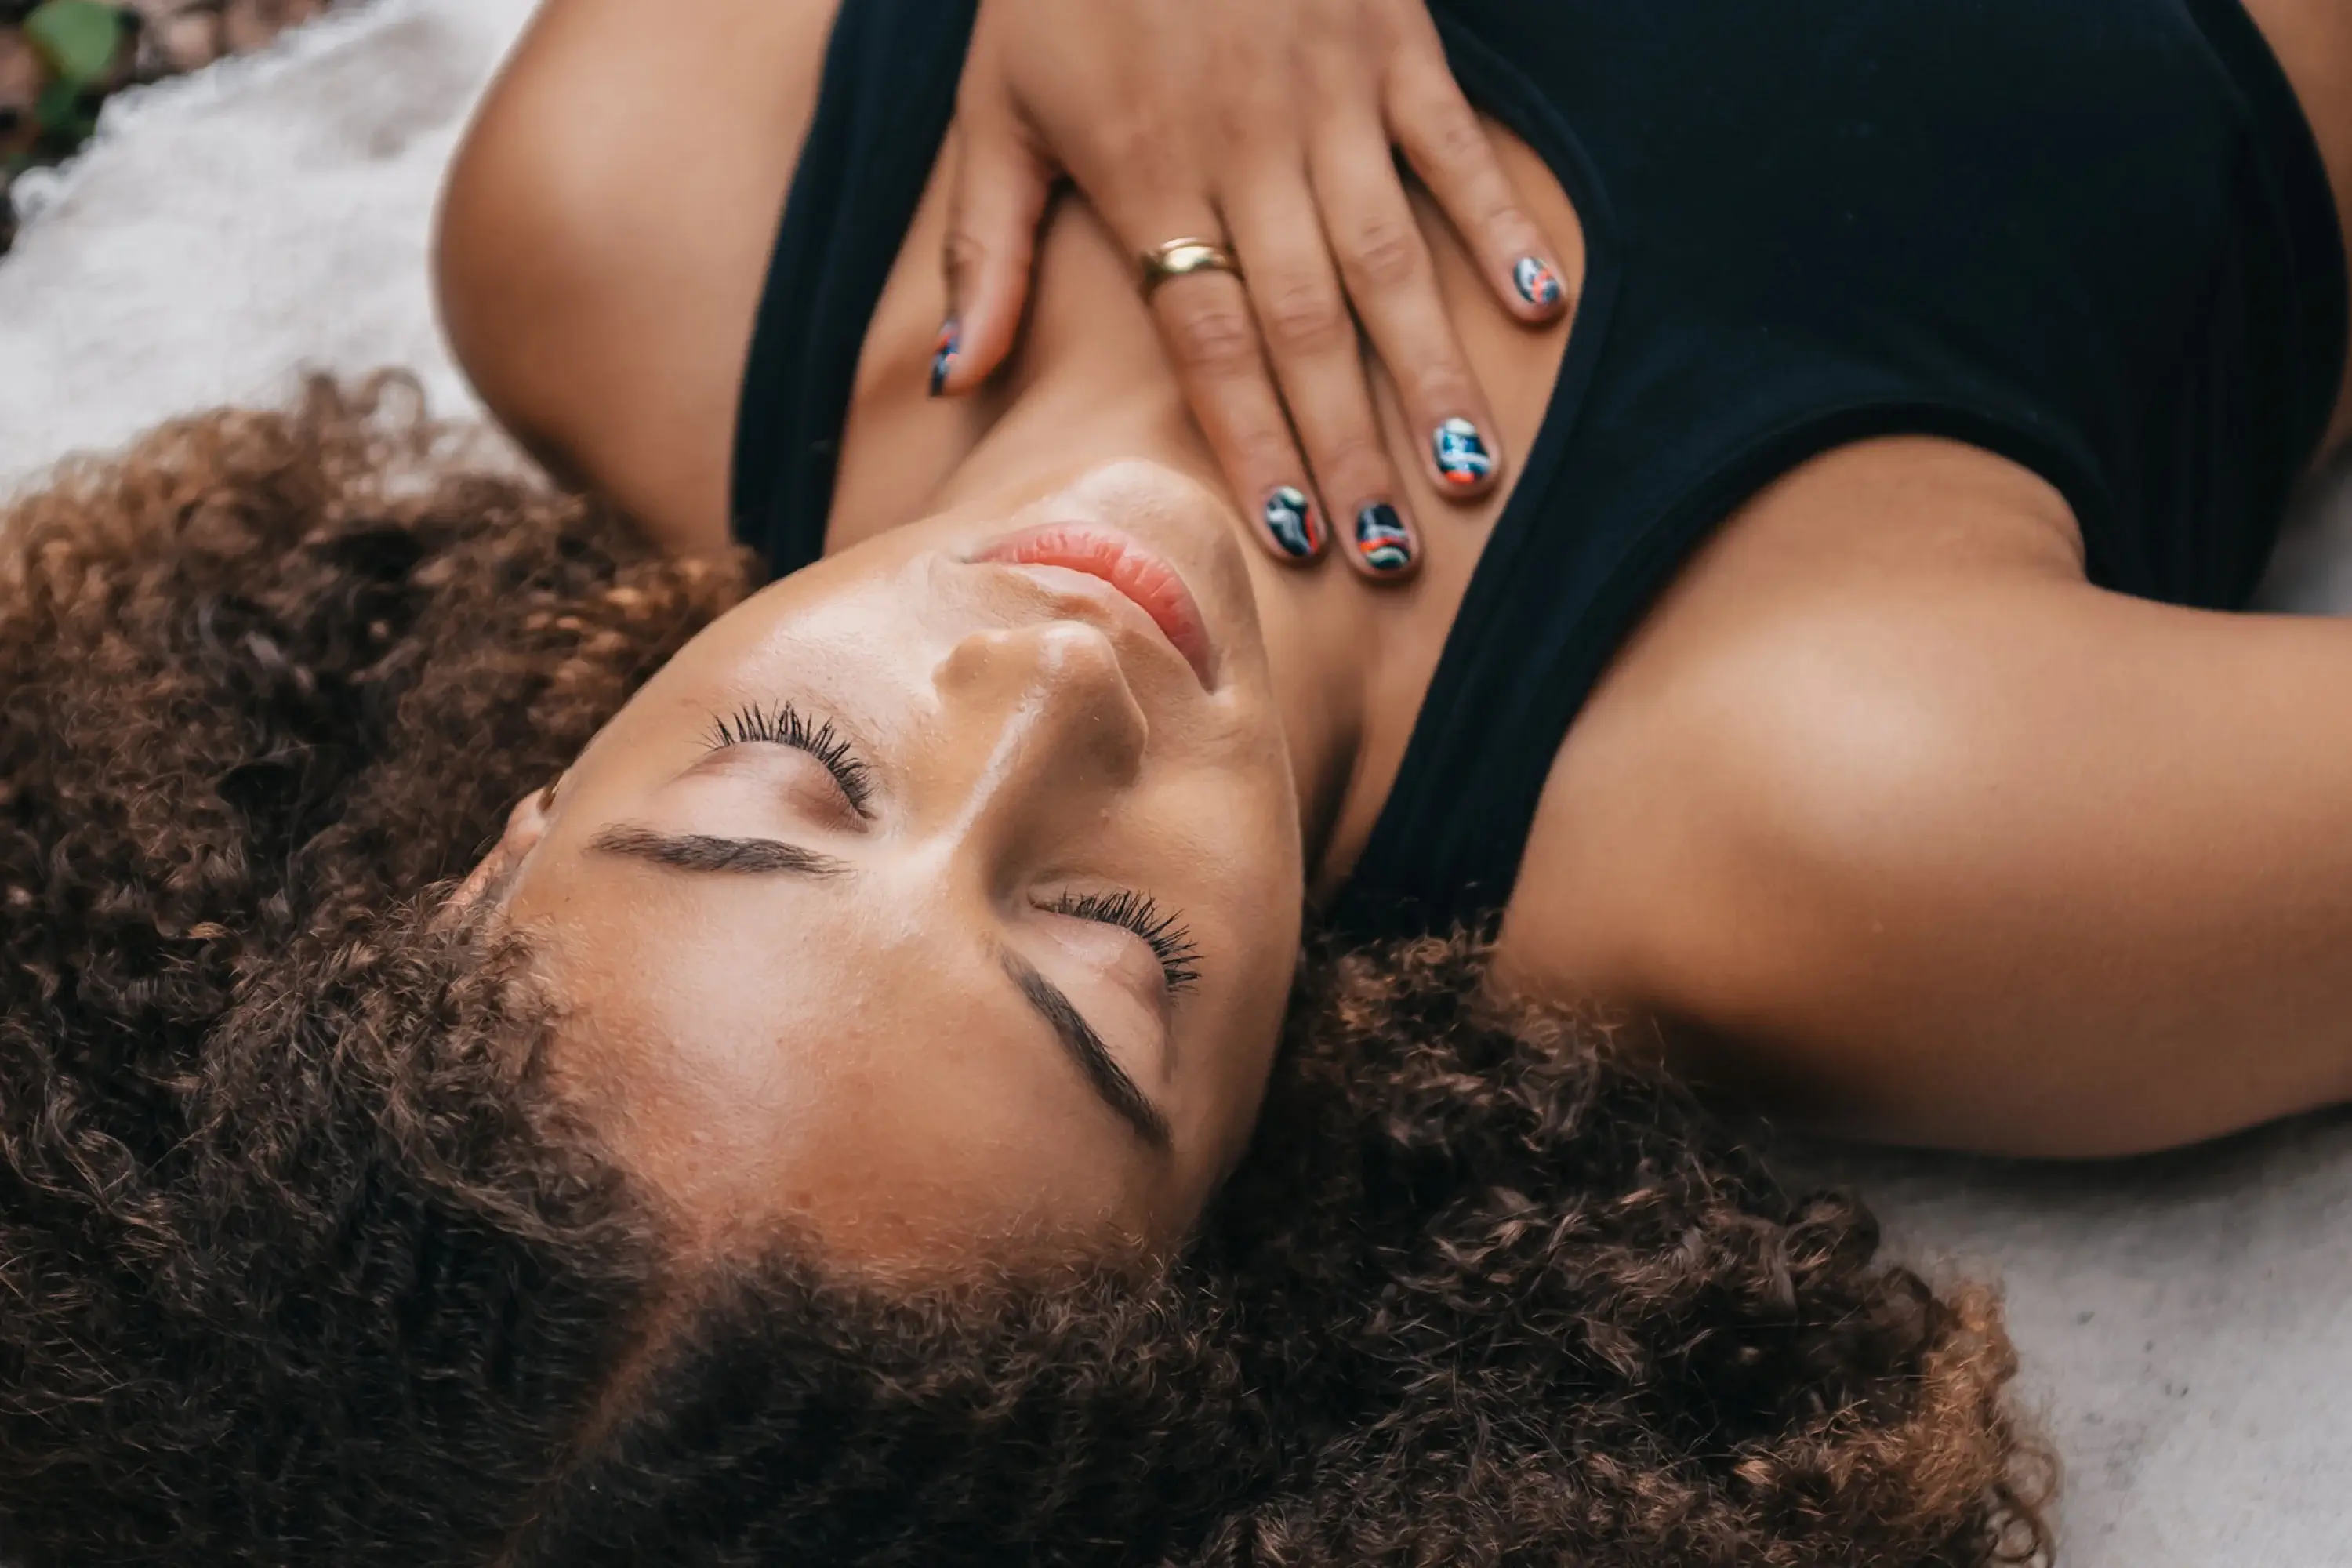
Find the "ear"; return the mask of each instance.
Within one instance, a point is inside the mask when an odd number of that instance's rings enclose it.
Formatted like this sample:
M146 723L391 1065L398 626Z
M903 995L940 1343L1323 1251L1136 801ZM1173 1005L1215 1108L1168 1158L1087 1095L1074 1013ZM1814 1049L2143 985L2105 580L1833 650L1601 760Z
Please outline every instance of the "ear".
M499 841L449 899L446 908L454 911L468 909L495 889L500 896L527 856L545 836L557 787L553 784L523 798L513 807Z

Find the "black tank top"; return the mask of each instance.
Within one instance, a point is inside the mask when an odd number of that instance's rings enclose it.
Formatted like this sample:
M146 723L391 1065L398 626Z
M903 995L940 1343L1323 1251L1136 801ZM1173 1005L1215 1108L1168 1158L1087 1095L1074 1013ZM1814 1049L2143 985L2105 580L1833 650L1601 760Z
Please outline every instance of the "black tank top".
M2190 606L2241 607L2263 568L2291 489L2321 438L2343 373L2346 267L2324 166L2289 85L2238 0L1443 0L1433 5L1462 87L1544 159L1572 198L1587 235L1588 278L1549 412L1475 571L1390 795L1336 916L1359 933L1431 929L1490 911L1508 897L1551 761L1607 661L1683 561L1759 488L1813 454L1878 434L1943 434L2011 458L2047 479L2074 508L2096 584ZM737 533L784 574L821 552L839 439L866 329L943 142L973 16L973 0L845 0L750 350L732 476Z

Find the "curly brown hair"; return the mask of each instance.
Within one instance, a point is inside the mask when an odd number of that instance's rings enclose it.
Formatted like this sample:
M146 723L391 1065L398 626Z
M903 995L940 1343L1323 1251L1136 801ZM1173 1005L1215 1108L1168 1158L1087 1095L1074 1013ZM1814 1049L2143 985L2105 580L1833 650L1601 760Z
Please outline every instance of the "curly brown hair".
M1790 1194L1625 1031L1497 1000L1467 938L1310 958L1254 1148L1181 1256L898 1294L840 1278L798 1246L681 1279L656 1207L549 1087L546 1015L512 940L440 909L514 798L551 778L638 682L743 590L738 569L659 558L610 511L507 478L457 475L401 383L315 388L293 414L218 414L166 427L117 463L78 467L8 514L0 600L0 1554L15 1564L1977 1564L2040 1553L2033 1456L2004 1403L2013 1362L1990 1300L1880 1263L1874 1221L1850 1196Z

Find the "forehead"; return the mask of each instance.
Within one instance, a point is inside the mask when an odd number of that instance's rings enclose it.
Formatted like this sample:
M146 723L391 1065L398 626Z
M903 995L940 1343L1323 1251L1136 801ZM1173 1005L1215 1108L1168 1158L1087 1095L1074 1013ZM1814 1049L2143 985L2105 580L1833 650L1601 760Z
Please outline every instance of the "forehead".
M541 969L563 1012L554 1064L560 1085L588 1110L624 1159L712 1239L786 1217L863 1244L972 1240L1041 1230L1138 1228L1150 1204L1149 1167L1129 1133L1093 1095L1006 976L980 932L840 896L840 888L760 879L637 878L588 860L560 895L569 917L535 933Z

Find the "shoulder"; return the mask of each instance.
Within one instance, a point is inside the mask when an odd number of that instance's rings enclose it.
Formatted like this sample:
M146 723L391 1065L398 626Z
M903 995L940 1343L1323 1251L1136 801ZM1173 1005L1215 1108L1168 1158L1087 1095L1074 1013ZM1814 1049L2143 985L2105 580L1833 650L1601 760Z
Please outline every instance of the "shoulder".
M777 224L815 100L835 0L706 0L649 7L628 0L547 0L483 105L451 172L436 237L436 274L445 324L460 362L499 418L560 471L606 492L674 547L712 549L726 542L726 491L740 366Z
M2072 603L2090 599L2070 514L2048 485L2000 459L1943 441L1900 437L1827 454L1769 488L1732 518L1661 599L1597 689L1554 762L1506 919L1499 961L1519 983L1553 994L1602 996L1735 1034L1794 1028L1837 989L1895 897L1925 907L1955 896L1958 848L1984 837L1986 792L2029 763L2033 675Z

